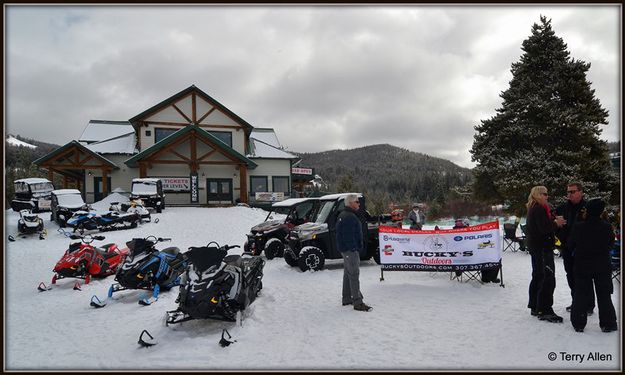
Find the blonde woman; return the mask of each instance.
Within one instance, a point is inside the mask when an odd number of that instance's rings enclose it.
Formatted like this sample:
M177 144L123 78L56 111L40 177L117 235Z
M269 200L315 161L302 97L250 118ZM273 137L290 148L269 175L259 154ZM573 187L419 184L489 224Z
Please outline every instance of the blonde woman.
M531 255L532 267L532 277L529 287L529 299L528 306L531 310L531 315L536 316L541 320L556 323L560 323L564 320L553 311L553 294L555 287L555 268L553 252L555 245L554 235L557 228L567 223L562 217L554 218L548 200L548 192L546 186L534 186L530 192L526 206L528 210L526 228L527 232L528 248Z

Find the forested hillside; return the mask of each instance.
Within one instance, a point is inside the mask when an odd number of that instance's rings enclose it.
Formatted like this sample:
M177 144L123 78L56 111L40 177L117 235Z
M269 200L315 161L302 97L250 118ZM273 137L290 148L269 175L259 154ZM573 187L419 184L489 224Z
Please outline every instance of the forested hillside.
M406 206L414 202L425 202L431 205L441 205L451 196L460 192L466 192L472 180L471 169L463 168L447 160L434 157L386 144L381 144L346 150L335 150L316 153L300 153L302 166L315 168L315 173L321 176L329 186L328 190L332 192L359 191L366 193L368 200L368 208L373 211L385 211L390 202Z
M48 178L47 172L38 168L32 164L33 161L43 156L60 147L59 145L42 142L14 135L14 137L29 144L37 146L36 148L12 145L5 141L5 181L6 185L5 192L5 204L7 208L14 194L13 181L17 179L32 177L39 177ZM53 182L55 186L61 186L62 180L58 177Z

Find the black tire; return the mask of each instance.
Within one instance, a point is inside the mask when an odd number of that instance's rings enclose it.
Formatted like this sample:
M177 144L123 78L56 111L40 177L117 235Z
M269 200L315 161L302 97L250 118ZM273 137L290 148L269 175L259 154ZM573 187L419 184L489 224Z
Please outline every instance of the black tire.
M248 253L250 252L249 245L248 241L246 241L243 246L243 250L244 252L248 252Z
M279 241L273 241L267 246L264 248L266 258L269 260L273 259L275 257L282 257L284 254L285 245L282 242L278 240Z
M323 269L325 262L325 257L323 253L319 248L312 246L307 247L303 248L299 255L298 260L298 265L302 271L312 270L314 271L318 271Z
M361 254L360 255L360 260L362 261L366 261L370 259L371 259L372 255L372 254L368 252L364 254L365 255Z
M380 265L381 263L380 256L379 247L376 247L376 249L373 255L373 258L376 263L376 264Z
M284 251L284 258L286 263L292 267L298 266L298 258L290 248L286 248Z

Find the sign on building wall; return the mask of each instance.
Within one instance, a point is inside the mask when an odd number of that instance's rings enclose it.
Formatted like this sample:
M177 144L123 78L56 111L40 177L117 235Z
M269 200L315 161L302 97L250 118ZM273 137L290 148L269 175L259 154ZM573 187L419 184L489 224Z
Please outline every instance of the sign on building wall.
M190 177L160 177L162 184L163 190L167 192L185 192L190 191Z
M194 173L190 175L190 193L191 203L197 203L199 202L198 183L198 177L197 173Z
M284 193L282 192L256 192L255 195L255 200L258 201L275 202L284 200Z
M292 174L311 175L313 174L313 169L311 168L304 168L294 167L290 169Z

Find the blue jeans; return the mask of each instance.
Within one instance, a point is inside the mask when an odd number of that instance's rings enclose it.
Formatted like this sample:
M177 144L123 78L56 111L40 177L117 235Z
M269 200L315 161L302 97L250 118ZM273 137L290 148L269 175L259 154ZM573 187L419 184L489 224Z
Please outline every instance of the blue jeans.
M362 303L363 297L360 291L359 280L359 273L360 255L358 251L354 249L354 251L341 252L344 262L343 286L342 291L342 304L351 303L355 305Z

